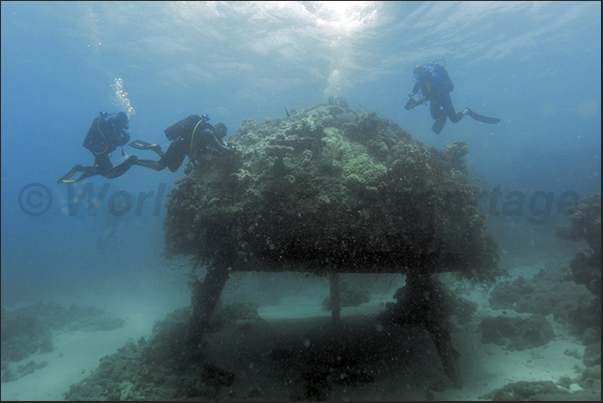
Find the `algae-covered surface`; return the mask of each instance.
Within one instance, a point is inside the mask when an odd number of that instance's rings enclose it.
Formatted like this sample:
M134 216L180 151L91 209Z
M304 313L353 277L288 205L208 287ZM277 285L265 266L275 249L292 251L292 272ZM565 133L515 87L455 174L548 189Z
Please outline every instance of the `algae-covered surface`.
M454 143L441 151L425 146L396 124L374 113L350 110L344 101L325 104L293 114L285 119L257 122L247 119L231 139L238 149L235 156L212 156L200 162L189 176L183 179L170 195L167 218L164 223L167 256L191 256L199 265L229 267L234 271L302 271L318 274L329 272L375 273L420 271L429 274L437 272L456 272L476 282L490 281L500 274L495 242L483 234L485 216L479 214L462 158L469 150L463 142Z

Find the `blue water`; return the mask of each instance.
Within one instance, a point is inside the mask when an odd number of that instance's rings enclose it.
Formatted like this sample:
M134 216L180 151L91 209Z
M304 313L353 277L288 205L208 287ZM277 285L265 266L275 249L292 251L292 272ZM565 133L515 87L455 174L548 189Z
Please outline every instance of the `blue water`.
M554 237L554 228L566 221L555 204L564 191L581 195L601 190L601 2L336 2L259 2L2 2L1 9L1 228L2 304L10 304L94 293L102 283L135 288L158 273L158 283L169 274L161 257L165 208L155 209L161 183L167 193L183 172L157 172L135 167L118 179L107 180L99 176L88 179L96 195L108 184L107 196L93 216L85 205L77 213L70 209L68 187L55 182L75 164L91 165L93 157L81 144L93 119L102 111L130 113L130 137L169 145L162 130L192 113L210 115L212 123L224 121L232 135L245 119L283 118L287 110L313 107L331 96L343 96L354 109L374 111L398 123L420 141L439 149L455 141L466 141L471 151L465 159L477 184L490 191L498 186L502 195L495 206L487 199L481 206L490 216L487 228L499 242L503 261L551 256L577 246ZM456 124L448 122L440 136L430 131L432 121L425 106L406 111L407 92L411 90L413 66L443 58L456 87L451 96L457 111L468 106L481 113L503 119L496 125L484 125L467 118ZM107 200L118 192L129 192L136 204L143 201L139 194L151 192L138 215L134 209L113 223ZM497 214L511 191L525 195L525 205L516 215ZM96 244L106 225L114 225L115 234L102 249ZM552 204L547 212L544 198L530 208L529 199L539 191L551 195ZM149 158L148 154L126 147L124 152ZM123 159L119 148L112 157L115 165Z
M131 137L168 145L162 130L191 113L208 114L213 122L224 121L232 134L244 119L283 118L285 110L309 108L334 96L344 96L352 108L374 111L394 121L423 143L439 148L458 140L467 141L471 151L465 160L482 188L491 190L500 185L502 196L492 211L500 210L507 192L520 191L526 196L521 214L491 216L489 224L506 256L546 253L556 242L551 230L565 218L553 206L547 219L544 208L529 210L528 201L536 191L554 192L554 204L561 193L570 191L580 195L600 190L601 158L601 33L600 2L509 3L485 2L405 3L375 2L324 4L317 2L255 3L81 2L2 2L2 159L2 299L34 298L61 290L67 293L84 286L89 275L139 277L161 252L164 209L154 210L159 184L165 183L167 192L182 173L156 172L134 167L125 176L109 181L97 176L88 180L97 196L104 183L111 187L94 217L84 207L76 213L69 211L67 187L55 182L76 163L91 165L93 156L81 146L88 127L99 111L129 111ZM451 96L458 111L467 105L481 113L503 119L498 125L479 124L468 118L455 125L449 122L440 136L432 133L428 107L405 111L406 94L412 87L412 67L436 59L444 59L456 87ZM120 191L129 192L137 203L139 192L153 192L139 217L133 209L118 222L118 240L106 246L111 252L99 253L95 246L108 218L108 198ZM37 185L21 192L29 183L45 186L28 198L26 192L37 191ZM540 226L527 222L530 217L544 217ZM115 165L123 159L118 149L112 158ZM49 202L46 190L52 197L48 211L36 216Z
M155 254L161 252L164 209L155 211L150 197L140 218L132 211L120 219L119 241L110 246L110 253L98 254L94 245L108 218L107 199L116 192L125 191L137 197L140 192L157 192L160 182L169 188L182 173L156 172L136 167L112 182L100 177L89 178L97 195L104 183L110 185L107 197L93 218L84 207L75 215L68 211L68 189L55 181L77 163L90 166L93 157L81 145L88 127L99 111L130 110L130 136L168 145L163 129L191 113L208 114L213 122L224 121L232 134L244 119L283 118L285 109L310 108L332 95L345 97L352 108L377 112L412 132L415 138L438 149L459 139L467 142L471 150L466 162L484 189L500 186L502 194L517 190L527 195L521 215L492 217L489 222L507 253L542 253L540 244L563 219L554 207L544 225L531 225L526 219L538 212L528 210L528 199L537 191L554 192L554 198L569 190L580 195L600 190L601 158L601 35L600 2L507 3L485 2L405 3L377 2L325 4L299 3L254 3L2 2L2 150L2 298L31 297L55 291L55 286L79 288L78 280L87 272L124 275L123 270L156 263ZM444 59L456 87L451 96L458 111L465 106L502 119L498 125L482 125L468 118L453 126L449 121L441 135L432 134L428 107L419 107L409 112L403 108L412 85L412 66L436 59ZM46 188L53 197L48 211L40 215L27 215L18 200L24 186L35 183L46 187L26 200L37 213L47 204ZM115 165L122 159L118 149L112 159ZM513 234L524 234L519 243Z

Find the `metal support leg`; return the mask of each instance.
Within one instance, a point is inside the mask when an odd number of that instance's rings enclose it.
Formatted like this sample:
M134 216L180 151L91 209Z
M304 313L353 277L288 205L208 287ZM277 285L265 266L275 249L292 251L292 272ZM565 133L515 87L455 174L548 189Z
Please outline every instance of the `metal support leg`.
M445 323L447 318L447 311L442 298L442 293L434 281L430 276L410 273L407 277L407 285L409 288L409 301L414 305L413 309L421 315L419 320L427 329L436 347L439 356L444 368L445 373L457 388L462 387L462 378L458 361L460 354L453 346L449 330Z
M189 328L188 340L193 358L202 356L204 345L204 337L212 314L219 299L226 282L229 279L228 268L224 267L218 267L208 270L203 282L197 280L193 286L192 306L193 310Z
M440 324L432 324L428 323L427 326L428 330L435 345L439 356L442 362L444 368L444 372L453 383L455 388L462 388L462 378L458 361L460 354L453 346L449 331L445 327Z

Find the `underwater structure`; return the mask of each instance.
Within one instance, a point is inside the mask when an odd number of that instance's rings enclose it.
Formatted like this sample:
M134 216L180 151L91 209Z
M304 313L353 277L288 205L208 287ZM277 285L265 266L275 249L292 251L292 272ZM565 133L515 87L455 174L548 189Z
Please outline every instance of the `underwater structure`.
M169 196L165 222L165 254L169 257L191 257L194 269L208 268L204 280L193 279L192 313L187 336L189 360L202 360L205 334L210 318L230 273L259 271L268 272L294 271L329 277L331 288L331 311L335 323L340 317L338 273L404 273L407 277L404 297L388 319L401 325L407 320L424 325L435 344L447 375L456 385L461 386L461 376L457 363L458 354L452 345L437 281L431 278L437 273L452 272L475 283L491 283L501 274L495 242L483 233L485 216L480 215L462 158L469 151L464 142L457 142L440 151L424 145L394 123L374 113L351 110L343 99L330 99L328 103L294 113L283 119L258 122L246 120L230 140L237 146L236 155L208 155L185 177L180 180ZM401 314L410 303L412 316Z

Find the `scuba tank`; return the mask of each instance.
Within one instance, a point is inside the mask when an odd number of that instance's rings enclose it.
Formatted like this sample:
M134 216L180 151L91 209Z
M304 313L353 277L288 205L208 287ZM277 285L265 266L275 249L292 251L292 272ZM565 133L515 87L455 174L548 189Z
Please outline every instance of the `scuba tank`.
M440 82L440 90L447 93L453 91L454 85L451 79L449 74L445 68L446 64L443 59L437 59L427 64L428 71L439 73L441 81Z
M114 114L110 114L106 112L100 111L99 117L95 118L87 133L82 146L90 151L95 155L110 154L117 146L121 146L129 140L129 134L124 130L118 127L115 127L115 121Z
M203 120L202 124L206 122L210 119L206 115L202 116L196 115L198 114L193 114L175 123L163 131L168 139L168 140L172 141L184 135L192 133L199 121Z

